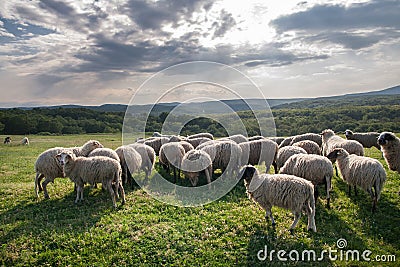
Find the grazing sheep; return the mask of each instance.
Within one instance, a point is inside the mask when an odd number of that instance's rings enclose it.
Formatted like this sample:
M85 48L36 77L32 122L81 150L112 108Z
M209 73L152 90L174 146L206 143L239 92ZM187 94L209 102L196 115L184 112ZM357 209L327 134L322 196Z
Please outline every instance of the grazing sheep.
M214 138L212 134L210 133L197 133L199 134L194 134L187 137L187 139L188 139L203 138L201 137L207 138L211 140L215 139Z
M350 130L347 129L345 132L346 139L349 140L353 140L357 141L362 144L364 148L368 148L375 147L379 150L380 150L380 147L378 143L377 142L378 136L379 138L379 133L375 132L361 133L354 133Z
M120 164L117 160L105 156L83 157L78 157L70 151L63 151L55 156L63 168L65 175L71 179L76 184L77 190L77 196L75 202L76 203L83 199L83 187L85 183L93 184L96 183L101 182L104 188L108 188L113 202L113 205L116 209L116 199L118 196L118 190L121 190L122 204L125 204L125 193L122 185L121 174L122 170ZM116 187L114 192L113 185Z
M289 146L284 146L286 147L279 148L278 153L276 159L276 168L275 173L278 173L279 170L292 155L303 153L301 154L307 154L307 153L303 148L299 147Z
M119 146L115 151L119 158L119 161L121 165L122 169L122 178L123 184L130 184L131 188L133 188L134 184L132 175L134 172L138 172L141 167L142 163L142 158L140 154L132 147L128 146Z
M169 142L169 138L165 137L156 137L145 141L144 144L148 145L153 148L157 156L159 156L160 149L162 145L167 143Z
M307 133L303 134L294 136L293 137L289 145L292 145L297 142L306 140L310 140L315 142L316 143L321 147L322 143L322 139L321 135L313 133Z
M253 136L248 138L248 141L262 140L266 138L265 137L257 135L258 136Z
M312 183L302 178L291 175L283 174L274 174L276 175L264 174L260 175L255 167L250 165L242 168L240 176L244 181L248 197L261 206L266 212L266 219L270 218L273 226L275 226L275 221L271 211L272 205L291 210L295 217L290 229L291 233L296 226L301 216L303 210L305 210L308 216L308 229L316 232L315 217L315 210L314 187Z
M168 171L172 166L175 183L176 184L177 182L177 175L179 178L180 174L181 164L183 158L185 154L185 150L184 148L180 143L176 142L172 142L172 143L163 144L160 149L160 153L159 160L160 164ZM175 172L178 171L178 173Z
M355 154L359 156L363 156L364 155L364 151L363 147L359 142L352 140L347 140L335 134L332 130L328 129L326 129L321 133L322 137L323 144L322 147L322 153L325 157L327 155L335 149L338 148L342 148L346 150L349 154Z
M309 140L304 140L292 144L292 146L299 147L303 148L308 154L312 154L321 155L321 151L320 147L316 142Z
M264 138L262 139L251 141L240 143L239 145L242 151L241 164L244 165L250 164L253 165L258 165L265 161L266 173L269 173L270 167L274 162L274 168L276 168L275 161L276 161L276 157L278 150L278 145L274 142L270 140Z
M186 138L185 137L173 135L173 137L172 135L169 139L169 142L175 142L186 141Z
M241 143L246 142L248 141L246 137L240 134L236 134L236 135L229 136L224 138L219 139L220 141L224 141L229 140L233 141L238 144Z
M184 147L185 151L186 154L187 152L194 149L194 146L190 143L186 141L180 141L179 143Z
M113 150L109 148L96 148L88 154L88 157L101 156L103 156L115 159L115 160L120 161L119 155Z
M192 139L187 138L186 141L190 143L194 148L196 148L200 145L204 143L212 140L212 139L205 137L198 137L196 138L190 138Z
M400 140L394 133L388 132L383 132L379 135L378 142L379 144L383 153L383 156L390 170L399 172L400 174Z
M291 136L284 138L279 145L279 148L283 148L284 147L289 146L292 141L294 137L295 136Z
M327 208L330 208L330 197L331 183L333 175L333 168L332 164L329 159L323 156L312 154L297 154L291 156L280 170L280 173L294 175L305 179L312 182L314 186L314 198L317 199L318 193L317 186L324 184L325 186L327 198Z
M21 141L21 144L24 145L29 145L29 141L28 137L24 137Z
M277 143L278 145L279 147L280 145L285 139L284 137L267 137L267 139L271 140Z
M153 148L145 144L141 144L135 143L134 144L130 144L129 146L135 149L141 156L142 160L142 164L140 169L144 171L145 172L145 176L144 183L147 183L148 179L151 174L152 170L154 167L156 156L155 152Z
M351 193L351 186L354 186L355 193L357 196L357 186L361 187L366 192L370 194L373 201L372 206L372 212L374 212L386 179L386 173L382 165L378 160L367 157L350 154L343 148L336 148L326 156L333 162L337 161L339 169L343 179L348 184L349 192L349 196Z
M47 190L47 184L50 182L54 182L54 179L58 177L65 177L61 167L55 157L58 154L65 150L70 151L79 157L82 156L86 157L92 151L97 148L102 148L103 146L101 143L95 140L90 140L80 147L67 148L59 147L49 149L40 154L37 159L35 163L35 169L36 173L35 182L35 193L38 198L38 190L44 192L44 197L49 198ZM42 184L40 182L45 176L45 179Z
M11 137L6 137L4 140L4 144L10 144L11 142Z
M200 144L196 147L197 150L201 150L204 147L214 144L218 142L220 142L221 139L217 140L211 140L204 142ZM222 141L224 141L223 139Z
M181 167L186 177L188 177L193 187L197 185L200 171L204 171L207 179L208 187L210 188L211 179L213 170L212 161L209 155L205 151L199 150L192 150L187 153L183 156Z

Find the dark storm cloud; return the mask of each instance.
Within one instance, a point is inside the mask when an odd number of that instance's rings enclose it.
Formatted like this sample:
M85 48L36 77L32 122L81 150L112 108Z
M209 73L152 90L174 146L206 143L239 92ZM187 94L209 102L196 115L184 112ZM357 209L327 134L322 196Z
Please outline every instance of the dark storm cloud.
M233 18L232 14L229 13L224 10L222 10L220 14L220 16L219 20L213 23L213 28L215 28L215 31L213 37L214 38L223 36L237 24L235 19Z
M372 1L367 3L353 4L347 7L343 5L317 5L307 10L289 15L282 16L272 21L271 24L280 34L289 31L297 31L300 38L308 35L308 40L319 41L326 41L342 45L347 48L354 49L359 49L367 47L390 38L399 38L400 22L399 9L400 11L400 1L387 1ZM364 31L369 33L362 33Z

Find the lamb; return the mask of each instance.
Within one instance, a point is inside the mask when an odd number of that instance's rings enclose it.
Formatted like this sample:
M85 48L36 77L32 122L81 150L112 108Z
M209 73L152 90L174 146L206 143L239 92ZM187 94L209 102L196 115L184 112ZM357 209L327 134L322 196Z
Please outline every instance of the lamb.
M183 156L181 167L186 177L188 177L193 187L197 185L200 171L204 171L205 173L209 189L210 189L211 178L213 172L212 161L209 155L205 151L199 150L192 150L187 153Z
M307 133L303 134L294 136L289 144L290 145L292 145L297 142L305 140L310 140L316 142L321 148L322 143L322 139L321 135L313 133Z
M109 148L96 148L88 154L88 157L99 156L104 156L115 159L115 160L120 161L119 155L113 150Z
M184 147L185 151L186 154L187 152L194 149L194 146L190 143L186 141L180 141L179 143Z
M78 157L72 152L67 150L60 153L55 157L63 168L65 175L71 179L77 186L77 196L75 202L76 203L83 199L83 187L86 182L92 184L100 182L102 183L103 187L108 189L110 193L113 203L113 205L116 209L116 199L118 196L118 190L122 191L121 192L122 204L125 204L125 193L122 185L121 174L122 170L120 164L117 160L105 156L83 157ZM114 192L113 185L116 187Z
M134 185L132 174L132 173L137 172L138 172L141 167L142 163L142 158L140 154L132 147L128 146L119 146L115 151L119 158L119 161L121 165L122 169L122 177L123 184L130 184L132 189Z
M349 154L355 154L359 156L363 156L364 155L364 151L363 147L359 142L352 140L347 140L335 134L332 130L328 129L326 129L322 133L321 132L323 145L322 146L322 153L325 157L335 149L338 148L342 148L346 150Z
M224 140L220 141L220 140L205 146L200 149L204 151L211 157L214 170L219 169L228 177L234 173L238 173L238 171L241 165L241 157L242 151L239 145L232 141Z
M168 171L172 166L174 176L175 184L177 183L177 176L179 177L180 175L181 163L185 153L184 147L179 143L177 142L171 142L173 143L168 143L161 146L160 151L159 161L162 166ZM178 170L178 173L175 172Z
M144 144L148 145L153 148L157 156L159 156L160 149L162 145L169 142L169 138L165 137L156 137L145 141Z
M278 145L274 142L270 140L264 138L262 139L251 141L240 143L239 145L242 151L241 164L244 165L250 164L253 165L258 165L265 161L266 173L268 173L272 164L274 164L274 168L276 168L276 158L278 150Z
M353 140L357 141L363 145L363 147L367 148L376 147L379 151L380 149L380 147L378 143L377 142L378 136L379 138L379 133L375 132L361 133L354 133L350 130L348 128L345 132L346 139L349 140Z
M50 198L47 191L47 184L50 182L54 182L54 179L58 177L65 177L62 168L59 164L55 157L58 154L65 150L71 151L73 153L78 157L82 156L86 157L92 151L97 148L102 148L103 146L101 143L95 140L90 140L80 147L67 148L59 147L49 149L40 154L37 159L35 163L35 169L36 173L35 182L35 193L38 198L38 190L44 192L44 198ZM41 185L41 181L45 176L45 179Z
M236 135L229 136L224 138L219 139L219 140L224 141L229 140L233 141L238 144L241 143L246 142L249 140L246 137L240 134L236 134Z
M4 140L4 144L11 144L11 137L6 137Z
M187 139L204 138L202 137L212 140L214 139L213 135L210 133L197 133L199 134L194 134L187 137Z
M298 154L291 156L280 170L280 173L294 175L305 179L312 182L314 186L314 198L317 199L318 193L317 186L324 184L326 191L327 204L326 205L329 210L330 206L330 197L331 183L333 175L333 168L332 164L329 159L323 156L311 154Z
M272 205L291 210L294 215L294 221L290 227L290 231L293 232L301 216L303 210L305 210L308 216L308 229L316 232L315 217L315 210L314 187L312 183L302 178L291 175L283 174L274 174L276 175L264 174L260 175L255 167L250 165L243 167L239 175L244 181L248 197L261 206L266 212L266 219L270 218L273 226L275 226L275 221L271 211Z
M316 142L309 140L304 140L292 144L292 146L295 146L303 148L308 154L312 154L321 155L321 151L320 147Z
M29 141L28 137L24 137L21 141L21 144L24 145L29 145Z
M383 156L390 170L399 172L400 174L400 140L394 133L390 132L383 132L379 135L378 142L379 144L383 153Z
M278 153L276 159L276 166L275 173L278 173L279 170L292 155L303 153L301 154L307 154L307 153L303 148L299 147L290 146L286 146L282 148L279 148Z
M145 176L144 183L147 183L148 179L151 174L152 170L154 167L156 156L155 152L153 148L145 144L141 144L135 143L134 144L130 144L129 146L135 149L140 155L142 159L141 170L145 171Z
M212 139L205 137L198 137L196 138L190 138L192 139L187 138L186 141L190 143L194 148L196 148L200 145L204 143L212 140Z
M386 179L386 173L382 165L378 160L367 157L350 154L343 148L336 148L326 156L333 162L337 161L342 178L348 185L349 195L351 194L351 186L354 186L355 193L357 196L357 186L361 187L366 192L370 194L372 199L372 212L374 212Z

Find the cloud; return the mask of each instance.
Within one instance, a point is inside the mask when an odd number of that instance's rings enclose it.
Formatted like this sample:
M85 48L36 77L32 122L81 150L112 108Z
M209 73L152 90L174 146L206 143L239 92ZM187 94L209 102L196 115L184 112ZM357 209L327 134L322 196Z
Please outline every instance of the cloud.
M235 19L233 18L232 14L229 13L224 10L222 10L220 14L220 18L216 21L212 25L215 29L214 33L213 38L221 37L223 36L231 29L237 24Z

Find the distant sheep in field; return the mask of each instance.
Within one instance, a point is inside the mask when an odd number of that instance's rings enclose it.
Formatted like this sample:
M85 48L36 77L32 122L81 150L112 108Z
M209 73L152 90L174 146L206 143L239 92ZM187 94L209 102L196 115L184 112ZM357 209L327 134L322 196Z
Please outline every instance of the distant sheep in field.
M200 145L204 143L212 140L212 139L205 137L198 137L196 138L190 138L192 139L187 138L186 141L190 143L194 148L196 148Z
M194 134L187 137L187 139L188 139L203 138L201 137L207 138L211 140L215 139L214 138L212 134L210 133L197 133L199 134Z
M21 141L21 144L24 145L29 145L29 141L28 137L24 137Z
M299 147L290 146L286 146L282 148L280 148L278 149L278 153L276 159L276 168L275 173L278 173L279 170L292 155L303 153L301 154L307 154L307 153L303 148Z
M361 187L366 192L370 194L373 202L372 205L372 211L374 212L386 179L386 173L382 165L378 160L367 157L350 154L343 148L336 148L326 156L333 162L337 161L338 166L343 179L348 184L349 192L349 196L351 193L351 186L354 186L355 193L357 196L357 186Z
M133 178L132 175L134 172L138 172L141 167L142 163L142 158L140 154L132 147L128 146L119 146L115 151L119 158L119 161L121 165L122 169L122 178L123 184L130 184L131 188L133 188L134 184Z
M382 132L378 138L378 142L380 146L383 153L383 156L390 170L399 172L400 174L400 140L394 133L390 132Z
M321 151L320 147L316 142L309 140L304 140L292 144L292 146L297 147L295 146L303 148L308 154L312 154L321 155Z
M332 152L334 149L338 148L342 148L346 150L349 154L354 154L359 156L363 156L364 155L364 151L363 147L359 142L352 140L347 140L335 134L332 130L328 129L326 129L321 133L322 137L323 144L322 147L322 154L325 156Z
M142 164L140 169L144 171L145 172L145 176L144 183L145 185L148 181L148 179L151 174L153 167L154 169L154 164L156 159L156 155L154 149L146 144L142 144L134 143L135 144L130 144L129 146L135 149L140 155L142 159Z
M84 157L88 156L90 152L97 148L102 148L103 146L101 143L95 140L90 140L80 147L65 148L61 147L52 148L45 151L39 155L35 163L35 169L36 173L35 182L35 193L38 198L38 190L44 192L44 197L49 198L47 190L47 184L50 182L54 182L54 179L58 177L65 177L62 168L55 157L63 151L70 151L76 155L77 157L84 156ZM45 179L42 184L40 182L45 176Z
M224 141L229 140L233 141L238 144L245 142L247 142L248 141L246 137L240 134L236 134L236 135L229 136L224 138L219 139L220 141Z
M273 141L264 138L262 139L251 141L240 143L239 145L242 151L241 164L244 165L250 164L253 165L258 165L264 162L266 167L266 173L268 173L272 164L274 164L274 168L276 168L276 158L278 150L278 145Z
M345 132L346 139L349 140L353 140L357 141L362 144L364 148L368 148L375 147L379 150L380 150L380 147L378 143L377 142L378 136L379 138L379 133L375 132L361 133L354 133L350 130L347 129Z
M199 150L192 150L185 154L182 160L181 168L184 173L186 177L188 177L193 187L197 185L200 171L204 171L206 176L207 182L210 189L211 178L213 172L212 161L209 155L205 151Z
M176 184L178 180L177 179L180 175L181 163L183 158L185 154L185 150L183 146L178 142L171 142L173 143L168 143L161 146L160 151L159 161L162 166L168 171L172 168L174 177L175 183Z
M12 142L11 137L6 137L4 140L4 144L11 144L11 140Z
M169 138L165 137L157 137L149 140L144 141L144 144L148 145L153 148L157 156L159 156L160 149L162 145L167 143L169 142Z
M118 198L118 189L121 192L122 204L125 204L125 193L122 185L121 174L122 170L120 164L117 160L107 157L102 156L86 157L78 157L71 151L63 151L55 156L63 168L65 175L71 179L76 184L77 190L77 196L75 202L76 203L83 199L83 187L85 183L93 184L102 182L103 188L107 188L110 193L113 203L113 205L116 209L116 198ZM115 191L113 188L115 185Z
M200 150L202 150L209 154L212 160L213 169L221 169L222 172L225 173L226 177L232 176L234 173L238 173L239 169L241 165L241 157L242 151L239 145L232 141L228 140L221 141L217 141L201 148Z
M322 145L322 139L321 135L313 133L304 133L306 134L302 134L294 136L293 137L289 145L293 145L295 143L306 140L310 140L315 142L316 143L321 147Z
M290 228L291 233L296 226L301 216L302 211L306 211L308 218L308 222L307 229L316 232L315 217L315 210L314 187L312 183L302 178L291 175L283 174L277 174L273 175L267 174L259 174L256 168L250 165L242 168L239 175L244 181L248 197L252 200L260 205L266 212L265 219L270 218L273 226L275 226L275 221L271 212L272 205L291 210L294 215L294 220Z
M333 168L332 164L329 159L323 156L312 154L297 154L291 156L280 170L280 173L294 175L305 179L312 182L314 186L314 197L316 200L318 196L318 192L317 185L325 185L326 194L327 198L327 208L330 208L330 193L333 174Z

